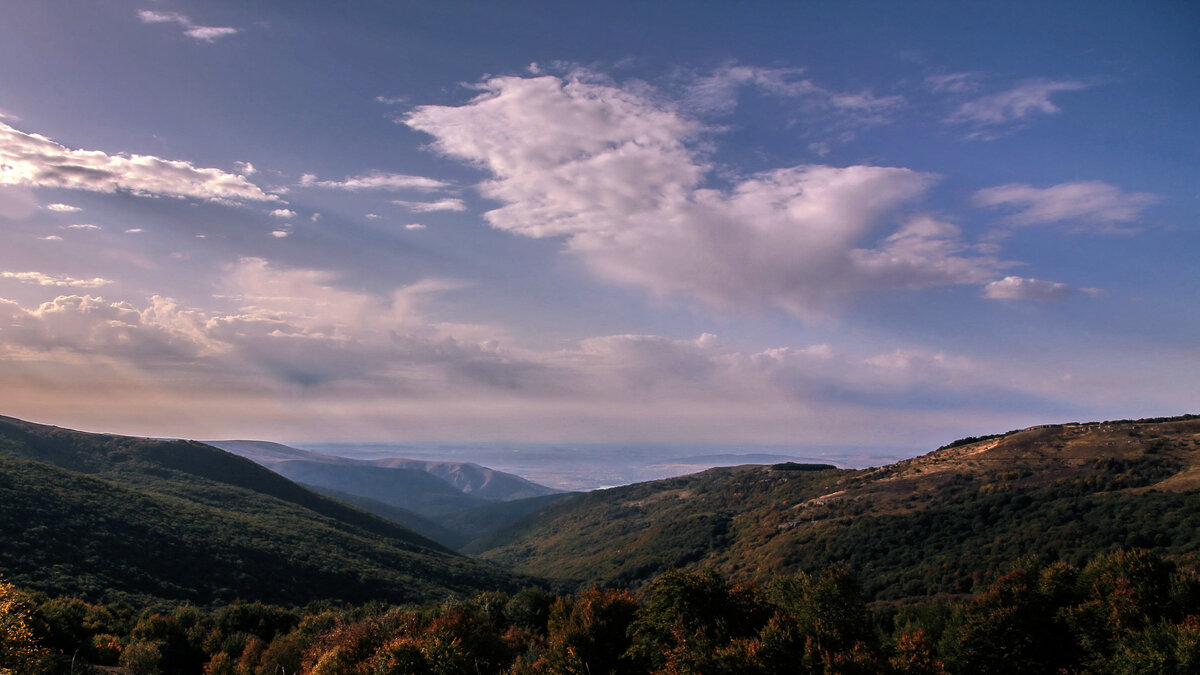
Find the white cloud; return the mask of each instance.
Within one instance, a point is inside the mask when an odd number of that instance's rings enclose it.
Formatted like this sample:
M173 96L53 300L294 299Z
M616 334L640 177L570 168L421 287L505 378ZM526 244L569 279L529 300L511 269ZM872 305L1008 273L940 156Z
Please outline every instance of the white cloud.
M83 223L78 223L76 224L71 224L66 227L69 229L82 230L86 230L93 231L102 229L101 227L93 224Z
M40 240L47 241L63 241L62 237L57 235L48 235L46 236L39 237Z
M380 95L375 97L374 101L387 105L392 105L401 104L407 102L407 97L401 96L388 96Z
M253 175L258 172L252 163L248 162L236 161L235 165L238 169L238 174L245 176Z
M183 25L190 25L190 21L187 17L177 13L169 12L161 12L149 10L138 10L138 18L144 23L177 23Z
M121 191L144 196L164 196L225 202L272 201L278 198L267 194L243 177L212 168L197 168L188 162L167 160L147 155L110 155L102 151L70 149L41 135L24 133L0 122L0 184L75 189L109 193Z
M422 230L426 229L426 225L419 223L409 223L404 226L406 230Z
M381 218L378 214L372 213L367 213L364 217L369 220L376 220Z
M1052 301L1064 299L1072 293L1071 289L1065 284L1015 276L1008 276L1002 279L987 284L984 289L983 296L988 299Z
M296 217L296 212L286 209L281 208L270 211L270 216L281 219L288 219Z
M954 124L965 124L980 128L993 127L1017 122L1033 116L1058 113L1061 109L1051 101L1051 96L1061 92L1082 90L1088 88L1089 84L1077 81L1032 80L1009 90L981 97L962 103L955 112L947 118L947 122ZM978 137L987 138L987 134L981 133Z
M885 223L903 205L920 196L935 178L908 169L870 166L835 167L804 165L767 171L734 180L730 189L717 189L705 185L712 168L692 145L704 129L666 105L633 89L550 76L533 78L495 77L478 86L484 92L462 107L421 106L403 120L411 127L433 135L435 150L489 170L493 177L481 185L482 194L503 204L484 216L493 227L529 237L557 237L599 277L618 284L646 288L659 295L687 295L719 308L751 310L775 306L800 315L823 311L845 293L868 288L911 288L942 283L976 283L996 261L958 256L957 229L909 226L888 238ZM872 245L882 234L886 238L877 250Z
M461 212L467 209L466 205L462 199L454 198L448 198L429 202L419 201L393 200L393 203L404 207L414 212L420 213L442 211L448 211Z
M284 238L289 237L291 233L286 230L275 230L271 232L272 236L276 238Z
M79 279L65 275L53 275L36 272L17 272L5 271L0 273L0 278L13 279L23 283L34 284L42 286L86 288L95 288L113 283L112 281L97 277L90 279Z
M1006 220L1015 225L1038 225L1069 221L1075 221L1112 227L1119 223L1140 220L1143 210L1161 200L1157 195L1146 193L1126 193L1116 187L1100 181L1064 183L1046 188L1037 188L1022 184L1010 184L980 190L972 197L975 204L986 207L1006 207L1013 211Z
M143 228L129 228L123 231L127 234L136 234L144 232Z
M83 210L78 207L62 203L53 203L46 206L45 208L51 211L66 213L79 212Z
M150 10L139 10L137 14L139 19L144 23L156 24L167 23L174 23L184 28L184 35L202 41L211 43L217 39L238 33L240 29L229 27L203 26L194 24L190 18L182 14L171 12L162 12Z
M184 31L184 34L189 37L208 42L213 42L217 39L238 33L239 29L227 27L199 26L195 26Z
M411 189L424 191L441 189L449 187L447 182L425 177L376 171L372 171L364 174L347 178L341 181L319 180L314 174L304 174L299 185L307 187L318 187L356 191L372 189L388 190Z

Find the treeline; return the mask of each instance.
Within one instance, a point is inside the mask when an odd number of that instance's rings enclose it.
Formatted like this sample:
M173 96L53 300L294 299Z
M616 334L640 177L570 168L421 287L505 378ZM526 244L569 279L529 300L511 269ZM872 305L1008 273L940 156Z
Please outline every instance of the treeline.
M812 576L794 574L757 587L734 586L715 573L674 571L659 576L637 592L598 588L563 597L532 587L513 594L486 591L469 598L419 606L337 606L318 604L299 609L240 602L207 612L189 605L143 609L22 593L8 584L0 585L0 671L19 673L81 673L95 666L121 666L133 672L225 675L559 673L701 673L705 674L834 673L952 674L957 673L1200 673L1200 575L1151 552L1135 549L1099 556L1083 567L1028 561L1000 576L968 598L901 605L869 604L853 576L839 565Z

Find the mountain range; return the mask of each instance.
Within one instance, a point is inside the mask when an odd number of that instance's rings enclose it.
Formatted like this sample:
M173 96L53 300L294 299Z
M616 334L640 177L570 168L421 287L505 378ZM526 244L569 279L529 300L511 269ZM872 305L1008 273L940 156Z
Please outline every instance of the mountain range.
M515 475L466 462L430 461L403 458L355 459L309 451L267 441L223 440L206 443L243 457L322 494L351 503L361 508L404 525L451 548L457 548L512 521L566 494Z
M224 441L261 464L204 443L92 434L0 418L0 575L23 588L92 599L219 604L238 598L294 605L322 599L408 602L541 582L568 589L599 585L636 587L670 569L713 569L739 582L759 582L843 563L860 579L868 598L888 602L935 596L964 596L995 572L1030 557L1076 564L1122 548L1143 547L1185 562L1200 563L1200 415L1172 418L1051 425L956 441L927 454L882 467L856 470L792 462L719 468L679 477L584 493L562 494L480 466L403 460L351 460L260 442ZM413 518L469 556L400 524ZM311 490L283 474L314 483ZM531 490L543 494L501 500Z

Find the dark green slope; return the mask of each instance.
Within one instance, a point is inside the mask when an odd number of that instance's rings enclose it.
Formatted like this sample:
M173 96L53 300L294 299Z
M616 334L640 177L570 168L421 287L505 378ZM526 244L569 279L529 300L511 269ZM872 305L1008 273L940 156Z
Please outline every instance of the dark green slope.
M404 527L314 493L251 462L203 444L87 434L0 417L0 573L25 587L92 598L117 597L210 603L240 598L296 605L318 599L414 601L519 583L509 574L458 555Z
M304 486L318 493L355 506L376 515L399 524L452 549L457 549L469 542L470 537L462 533L447 528L438 523L415 512L358 495L330 489L315 485L304 484Z
M924 456L877 469L804 471L786 465L716 469L694 475L600 491L563 499L469 545L465 550L528 573L587 583L637 584L666 569L682 566L710 566L743 580L763 580L785 571L811 571L836 562L848 562L873 598L892 599L938 593L965 593L979 580L1028 554L1078 564L1096 554L1130 546L1144 546L1172 556L1194 557L1200 554L1200 418L1040 427L951 445Z
M379 467L366 464L334 464L301 460L289 460L271 464L270 469L293 481L356 495L414 512L429 518L487 503L488 500L461 492L438 477L421 470L414 469Z

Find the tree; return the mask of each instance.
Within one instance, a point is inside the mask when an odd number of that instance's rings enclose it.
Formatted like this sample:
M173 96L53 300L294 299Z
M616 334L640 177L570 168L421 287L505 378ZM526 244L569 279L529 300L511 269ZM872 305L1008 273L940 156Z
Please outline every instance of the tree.
M45 652L36 639L30 625L30 608L16 588L0 579L0 674L13 675L33 672Z

